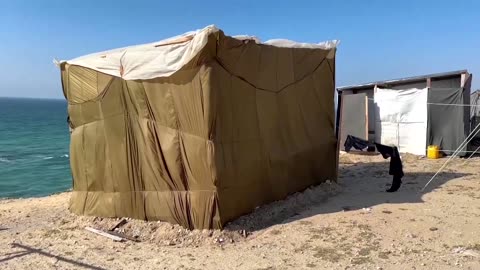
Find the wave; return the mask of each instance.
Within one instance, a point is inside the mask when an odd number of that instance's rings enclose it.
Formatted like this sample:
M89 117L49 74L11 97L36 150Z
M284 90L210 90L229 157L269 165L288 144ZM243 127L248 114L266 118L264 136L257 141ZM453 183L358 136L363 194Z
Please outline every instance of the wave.
M52 159L56 159L69 158L69 155L67 154L62 154L64 155L54 156L48 156L46 155L34 156L38 159L47 160Z
M0 162L7 163L11 163L12 161L6 158L2 157L0 157Z
M51 155L37 154L33 155L27 154L21 154L17 155L14 155L0 156L0 164L10 164L15 163L20 164L31 163L35 163L49 160L64 160L69 158L69 154L57 155Z
M42 158L43 160L47 160L55 158L57 159L58 158L63 158L61 159L65 158L69 158L69 155L67 154L66 154L59 156L54 156L56 157L52 156L47 156Z

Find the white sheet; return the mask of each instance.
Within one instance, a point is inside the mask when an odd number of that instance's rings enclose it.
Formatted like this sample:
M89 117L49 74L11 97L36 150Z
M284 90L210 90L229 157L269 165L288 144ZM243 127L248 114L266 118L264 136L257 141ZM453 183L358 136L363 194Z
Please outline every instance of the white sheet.
M382 144L389 145L394 145L398 147L400 152L405 152L420 155L425 155L426 148L427 120L427 106L428 88L401 90L383 89L377 88L374 95L375 109L376 114L375 119L375 141Z
M75 65L86 67L101 72L128 80L143 80L169 76L180 69L198 54L207 43L209 34L219 31L213 24L202 29L185 33L181 35L156 42L106 51L87 55L67 61L60 61ZM281 47L304 48L313 48L331 50L328 57L333 57L338 41L329 41L316 44L299 43L287 40L271 40L264 43L269 45ZM258 43L261 41L257 38L251 36L251 39ZM236 36L240 39L246 39L250 36Z

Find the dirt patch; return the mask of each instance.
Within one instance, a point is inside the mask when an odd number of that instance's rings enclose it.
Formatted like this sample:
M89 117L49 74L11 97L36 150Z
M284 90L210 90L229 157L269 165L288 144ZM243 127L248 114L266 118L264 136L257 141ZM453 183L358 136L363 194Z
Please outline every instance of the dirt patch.
M321 259L326 261L333 262L337 262L342 258L342 254L340 252L333 248L320 247L316 247L312 250L314 251L313 257Z
M86 226L106 230L120 220L75 216L67 210L70 193L64 193L42 198L11 200L0 200L0 269L154 269L406 269L420 268L443 269L480 269L480 262L476 256L480 253L480 236L477 232L480 225L480 207L476 207L480 193L479 173L480 158L471 158L469 166L459 167L463 160L454 159L445 172L440 174L423 193L418 192L442 164L444 159L430 160L404 154L405 182L397 193L386 193L384 188L392 182L388 172L388 161L379 156L364 156L343 154L340 158L339 184L328 183L294 194L287 199L257 208L254 212L228 224L225 230L186 230L180 226L161 222L148 222L131 219L117 231L139 241L115 242L84 230Z

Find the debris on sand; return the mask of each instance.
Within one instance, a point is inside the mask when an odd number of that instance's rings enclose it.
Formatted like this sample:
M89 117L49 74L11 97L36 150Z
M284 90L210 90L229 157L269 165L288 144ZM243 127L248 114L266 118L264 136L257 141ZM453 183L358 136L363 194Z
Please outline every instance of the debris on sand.
M465 248L466 247L457 247L452 250L452 253L457 254L459 254L463 256L478 257L480 257L480 254L477 252L473 250Z
M89 227L85 227L85 230L89 231L98 235L100 235L109 238L114 241L120 242L125 240L127 240L123 238L115 235L113 235L107 232L93 228Z
M363 208L363 210L362 208L363 212L367 214L372 212L372 208Z

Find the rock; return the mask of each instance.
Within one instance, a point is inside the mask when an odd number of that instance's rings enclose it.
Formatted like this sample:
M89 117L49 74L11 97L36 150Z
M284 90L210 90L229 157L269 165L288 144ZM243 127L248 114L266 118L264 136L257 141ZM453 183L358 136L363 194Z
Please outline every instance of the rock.
M439 229L435 227L432 227L428 230L432 231L436 231Z
M107 258L107 261L113 261L114 259L114 257L109 257L111 258Z
M172 246L176 244L174 242L169 240L165 240L164 242L163 240L163 245L168 246Z
M371 213L372 209L373 208L363 208L362 210L366 213Z
M418 237L414 234L408 233L406 235L407 238L416 238Z

